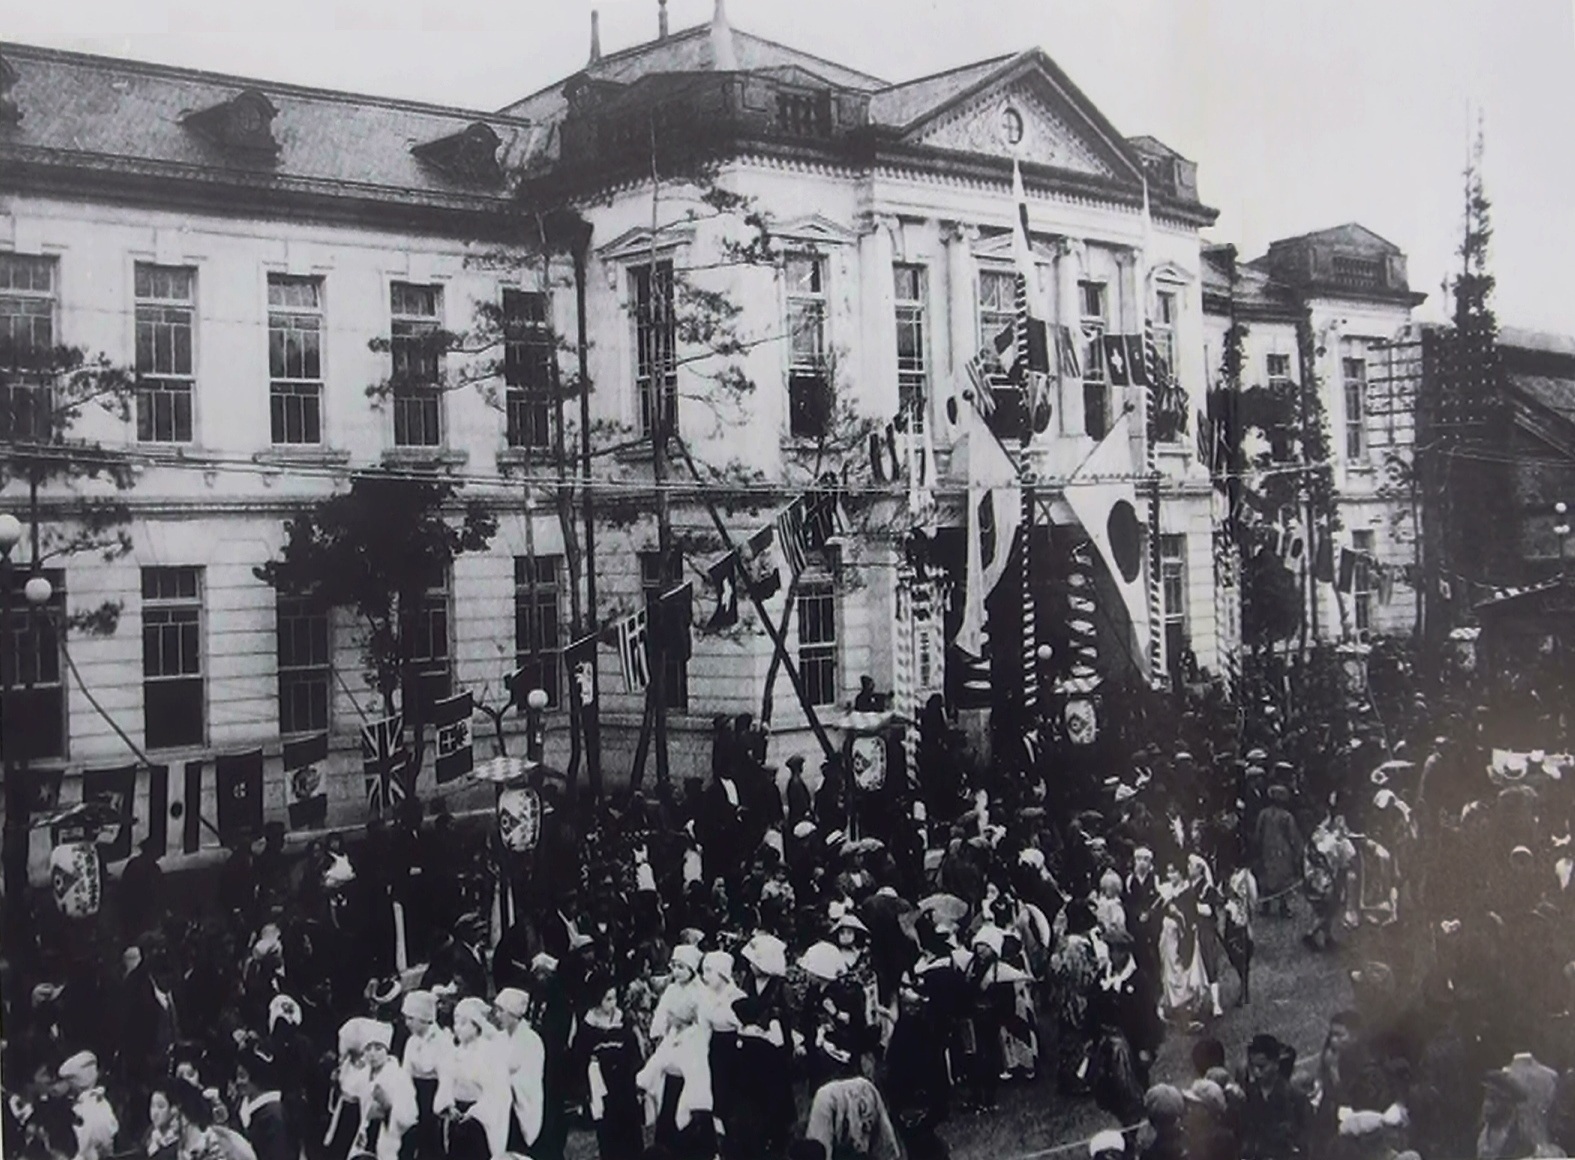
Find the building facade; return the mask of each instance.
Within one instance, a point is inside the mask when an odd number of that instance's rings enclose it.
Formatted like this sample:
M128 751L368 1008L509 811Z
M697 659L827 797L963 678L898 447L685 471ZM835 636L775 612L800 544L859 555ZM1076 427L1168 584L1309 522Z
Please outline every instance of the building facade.
M0 306L13 335L100 352L138 378L128 414L87 411L78 432L130 458L129 553L48 561L65 615L117 602L114 632L68 635L69 664L39 664L27 702L60 724L30 742L33 767L64 771L63 802L80 796L81 771L138 761L188 771L230 751L264 749L266 816L284 815L283 743L327 730L330 824L365 820L357 729L381 710L362 672L360 628L344 613L319 614L281 599L255 572L281 550L287 518L367 469L444 476L497 512L501 527L488 551L462 556L423 609L420 664L432 691L470 689L495 704L506 672L526 667L550 694L548 760L563 762L569 694L559 654L570 634L571 552L553 504L553 424L536 387L587 372L596 457L598 622L633 612L670 585L694 581L697 624L709 616L708 566L721 550L711 508L738 544L829 470L849 489L850 526L764 604L780 623L810 707L833 720L868 675L912 708L946 687L946 608L916 612L903 539L919 510L941 539L965 525L963 467L950 452L967 366L1012 311L1013 160L1021 161L1038 294L1077 352L1055 381L1049 424L1013 448L1036 478L1038 553L1080 533L1061 489L1122 415L1146 416L1143 391L1114 383L1099 337L1144 330L1194 400L1207 382L1209 312L1199 230L1212 222L1192 164L1153 138L1123 138L1041 50L894 85L726 27L725 20L592 60L572 78L495 113L475 113L10 45L0 47ZM1166 659L1219 665L1222 613L1212 577L1209 477L1182 431L1153 446L1135 421L1133 483L1159 493L1156 593ZM675 781L703 773L713 715L761 711L774 650L747 603L738 631L696 634L687 658L668 658L669 749ZM604 774L624 780L642 728L643 695L623 689L616 650L600 651ZM510 364L464 389L401 390L412 376L450 384L483 361L459 342L427 368L423 335L468 332L489 311L511 328ZM539 207L572 208L586 228L582 263L517 243ZM818 746L787 679L775 681L773 760ZM847 430L901 420L908 467L876 476L867 442L838 443ZM651 463L649 429L667 406L704 486L683 462ZM38 500L41 523L65 527L95 492L52 487ZM168 781L201 795L185 806L212 817L216 782L202 772ZM663 563L654 507L669 506L672 549ZM26 489L11 485L5 507L26 516ZM136 816L148 824L145 772Z

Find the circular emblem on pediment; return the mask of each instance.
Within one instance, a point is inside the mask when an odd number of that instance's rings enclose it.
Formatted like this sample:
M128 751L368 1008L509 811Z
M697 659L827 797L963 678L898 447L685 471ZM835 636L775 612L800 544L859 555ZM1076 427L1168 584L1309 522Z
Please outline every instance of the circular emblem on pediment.
M1009 146L1015 147L1021 144L1025 135L1025 122L1021 113L1015 106L1007 105L1002 109L1001 118L1001 133L1003 141Z

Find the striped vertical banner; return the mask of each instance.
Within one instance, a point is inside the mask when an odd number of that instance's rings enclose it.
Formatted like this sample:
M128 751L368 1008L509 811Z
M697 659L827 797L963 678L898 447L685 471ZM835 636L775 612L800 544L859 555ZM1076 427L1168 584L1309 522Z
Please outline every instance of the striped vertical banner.
M1147 594L1149 631L1148 650L1148 665L1151 685L1156 689L1167 688L1164 648L1165 633L1162 579L1162 557L1160 539L1160 477L1157 454L1157 409L1155 405L1155 391L1150 377L1150 387L1141 393L1144 407L1145 455L1145 471L1151 485L1148 525L1148 565ZM1156 362L1153 351L1151 324L1148 319L1145 287L1144 292L1144 354L1146 367L1151 370Z
M1028 458L1025 446L1019 468L1022 506L1022 622L1023 674L1023 725L1025 729L1032 729L1039 720L1038 641L1035 604L1032 580L1033 574L1031 551L1035 521L1035 500L1032 474L1028 467Z
M914 614L916 576L912 568L904 564L898 567L896 582L896 614L893 656L893 709L913 721L918 721L918 693L915 658L917 643L917 619ZM916 784L917 741L915 726L904 725L902 737L906 776L912 784Z

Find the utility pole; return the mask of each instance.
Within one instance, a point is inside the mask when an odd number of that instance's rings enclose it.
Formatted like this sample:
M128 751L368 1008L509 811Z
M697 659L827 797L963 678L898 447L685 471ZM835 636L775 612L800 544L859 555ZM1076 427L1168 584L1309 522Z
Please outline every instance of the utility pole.
M595 534L595 509L591 445L589 351L587 311L587 272L591 227L582 222L572 242L576 299L580 445L584 531L583 569L585 577L584 617L577 630L581 635L595 631L598 623ZM585 736L585 751L588 779L594 797L599 800L602 793L599 724L599 680L597 650L594 646L589 651L592 687L597 691L590 706L581 704L579 711Z
M663 329L673 322L672 310L676 303L676 269L664 287L658 273L657 248L660 182L657 158L656 118L653 111L650 128L652 197L647 280L647 366L651 398L649 417L658 541L656 600L648 602L647 638L651 657L649 695L653 707L657 790L663 797L671 793L667 727L666 626L660 622L660 597L671 580L671 517L666 482L666 447L670 421L676 422L677 400L675 381L670 416L667 401L667 356L662 339Z

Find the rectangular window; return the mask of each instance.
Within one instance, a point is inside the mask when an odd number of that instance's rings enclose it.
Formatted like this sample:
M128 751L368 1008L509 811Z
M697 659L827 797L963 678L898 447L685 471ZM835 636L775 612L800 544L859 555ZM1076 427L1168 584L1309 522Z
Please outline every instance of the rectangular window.
M898 384L900 406L912 415L915 431L923 432L928 389L927 270L923 265L899 263L894 265Z
M1345 415L1344 419L1346 456L1349 461L1361 462L1367 459L1366 415L1367 369L1365 345L1346 338L1342 343L1342 366L1344 389Z
M643 593L647 606L653 617L656 603L660 595L677 587L679 583L680 567L676 558L663 577L660 565L660 554L656 552L640 552L639 556ZM666 707L672 710L688 712L688 669L687 658L669 652L664 653L664 683Z
M992 356L997 349L997 339L1005 332L1010 332L1015 324L1016 298L1016 278L1014 272L986 269L979 272L979 349Z
M190 567L147 567L141 573L144 688L144 725L146 746L151 749L201 745L206 737L202 645L202 568Z
M1159 291L1156 295L1156 306L1152 324L1156 354L1162 376L1174 375L1176 364L1176 338L1175 331L1178 314L1177 294L1170 291Z
M321 281L316 278L268 274L270 408L271 438L275 445L316 445L322 443L322 345L324 329L321 301Z
M549 707L560 705L560 594L559 581L562 559L559 555L538 557L516 557L514 561L515 601L516 667L524 672L526 690L539 688L547 693Z
M827 317L826 262L816 254L787 254L785 261L787 328L790 344L789 379L789 415L790 435L795 438L817 439L829 434L832 406L832 395L827 362Z
M1110 393L1104 360L1103 337L1108 327L1107 308L1107 287L1103 282L1079 281L1080 322L1084 345L1082 365L1083 373L1084 433L1101 440L1112 425Z
M195 273L194 269L137 263L134 274L136 349L135 353L137 438L142 442L185 443L193 440L194 374L194 293Z
M1353 576L1352 597L1353 625L1358 632L1366 632L1371 630L1374 581L1375 532L1369 530L1355 530L1353 534L1353 548L1356 558Z
M48 442L54 429L52 384L46 374L29 375L30 370L44 371L55 343L55 262L52 258L0 253L0 369L9 373L0 374L0 438L21 442Z
M441 320L442 287L395 282L391 284L392 401L394 413L394 443L400 447L437 447L443 444L442 378L444 365Z
M675 310L674 268L671 261L658 261L653 269L649 264L630 269L631 291L635 312L636 385L639 402L640 433L649 435L659 415L664 419L663 428L677 432L677 322Z
M547 293L505 289L502 296L507 441L510 447L545 449L552 444L551 413L555 341L550 320L550 298Z
M408 651L416 674L423 715L427 714L434 703L451 695L452 683L450 625L450 594L448 577L444 575L422 595L410 620L411 639Z
M836 704L839 691L837 657L837 606L834 586L830 581L806 580L801 583L796 607L799 641L798 663L810 704L817 706Z
M1271 388L1283 388L1291 385L1291 356L1287 354L1267 354L1266 359L1266 369L1268 384Z
M1182 535L1161 535L1160 540L1160 555L1162 595L1167 655L1172 671L1189 644L1186 591L1187 583L1186 558L1186 537Z
M280 596L276 606L280 733L285 735L327 731L329 724L331 671L330 620L328 612L307 600Z
M13 571L8 617L0 629L0 689L5 690L0 708L0 734L4 739L6 755L23 760L63 758L67 755L66 703L62 669L60 630L65 612L64 571L47 569L41 573L51 584L51 599L41 607L34 607L25 600L24 587L32 573L18 568Z

